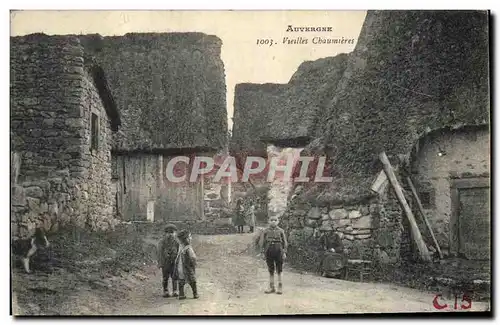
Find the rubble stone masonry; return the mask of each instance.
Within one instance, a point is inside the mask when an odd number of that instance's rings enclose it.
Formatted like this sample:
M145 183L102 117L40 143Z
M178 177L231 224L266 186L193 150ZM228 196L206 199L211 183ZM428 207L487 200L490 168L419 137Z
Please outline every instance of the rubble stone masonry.
M111 179L110 143L111 139L109 121L93 81L86 69L83 52L78 40L71 37L33 34L27 36L11 38L11 150L18 161L19 167L12 179L11 219L12 235L23 237L31 235L36 226L43 225L47 230L54 229L63 224L71 223L75 225L103 229L113 226L110 183ZM100 133L98 151L90 152L90 121L91 111L99 116Z

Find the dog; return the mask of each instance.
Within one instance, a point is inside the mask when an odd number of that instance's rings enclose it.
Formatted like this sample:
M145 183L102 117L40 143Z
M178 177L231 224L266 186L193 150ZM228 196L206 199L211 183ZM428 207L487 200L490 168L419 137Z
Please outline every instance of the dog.
M40 248L49 248L50 244L46 236L46 234L43 228L36 228L35 233L32 237L26 239L22 239L14 240L12 244L12 253L17 257L21 259L24 269L26 273L31 273L30 267L30 263L31 259Z

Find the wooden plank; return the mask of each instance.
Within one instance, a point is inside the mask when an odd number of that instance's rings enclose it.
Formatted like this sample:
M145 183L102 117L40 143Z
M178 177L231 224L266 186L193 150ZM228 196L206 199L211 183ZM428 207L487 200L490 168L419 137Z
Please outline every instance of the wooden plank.
M200 203L201 215L201 219L202 221L206 221L205 210L205 199L204 195L205 191L204 186L204 175L200 175L199 190Z
M416 201L418 209L431 236L434 244L437 250L440 259L443 259L443 255L441 250L434 233L427 218L423 207L420 199L412 181L410 177L408 175L407 177L407 181L410 187L412 193Z
M11 165L11 186L16 185L17 185L21 167L21 158L19 153L17 152L12 152L10 153Z
M383 168L377 176L374 182L372 183L371 190L375 192L380 195L384 195L383 194L386 190L389 183L389 182L385 173ZM393 168L395 172L397 172L399 167L400 166L394 166Z
M388 178L390 183L394 189L397 197L400 203L404 210L410 225L412 236L416 244L419 251L420 257L424 262L430 262L432 261L428 250L423 239L410 207L407 202L401 187L398 181L391 164L384 151L378 156L383 165L384 170Z
M377 176L374 182L372 183L371 190L379 194L380 195L384 192L387 186L388 182L387 177L384 171L385 170L381 170L379 174Z
M467 188L486 187L490 187L490 178L488 177L479 177L477 178L468 178L456 179L452 180L451 185L452 188Z
M450 190L451 208L451 212L450 227L449 225L451 235L450 237L449 246L450 254L457 257L459 249L458 245L459 241L459 231L458 227L459 223L458 221L459 215L459 197L458 188L451 186Z

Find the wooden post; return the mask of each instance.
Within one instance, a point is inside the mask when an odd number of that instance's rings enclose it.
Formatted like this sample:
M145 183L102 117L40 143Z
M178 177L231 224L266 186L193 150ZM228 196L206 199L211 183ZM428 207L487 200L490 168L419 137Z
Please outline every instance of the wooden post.
M10 153L11 165L11 187L15 185L17 185L18 179L20 173L21 163L21 158L18 152L12 152Z
M440 259L444 259L439 245L432 229L426 216L420 199L412 181L410 177L408 175L407 177L407 181L409 185L413 195L416 201L419 211L421 214L425 224L432 237L434 244L438 252Z
M204 186L204 174L200 175L200 194L199 194L201 198L200 202L201 206L201 219L202 221L206 221L205 208L205 199L204 195L205 191Z
M415 220L414 216L406 200L403 192L388 158L384 151L378 156L382 163L384 171L388 177L389 181L394 189L397 197L400 203L404 210L410 224L411 231L416 244L420 254L422 261L426 262L430 262L432 261L428 250L423 240L417 224Z

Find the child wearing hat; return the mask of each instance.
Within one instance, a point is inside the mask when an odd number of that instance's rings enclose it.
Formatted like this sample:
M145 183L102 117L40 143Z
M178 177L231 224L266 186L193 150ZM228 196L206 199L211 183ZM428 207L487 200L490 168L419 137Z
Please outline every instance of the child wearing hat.
M175 267L176 277L179 281L179 299L186 299L184 291L184 287L187 282L191 286L193 294L193 298L197 300L198 296L196 278L196 256L191 244L192 235L188 230L181 230L178 235L178 239L180 244L180 248L175 263Z
M158 265L162 270L162 275L163 297L167 298L172 296L175 297L179 296L178 289L178 284L174 274L175 266L175 262L179 249L179 244L176 237L176 233L177 229L175 225L170 224L165 227L165 235L160 241L158 245ZM168 288L169 278L172 282L172 295L169 291Z

